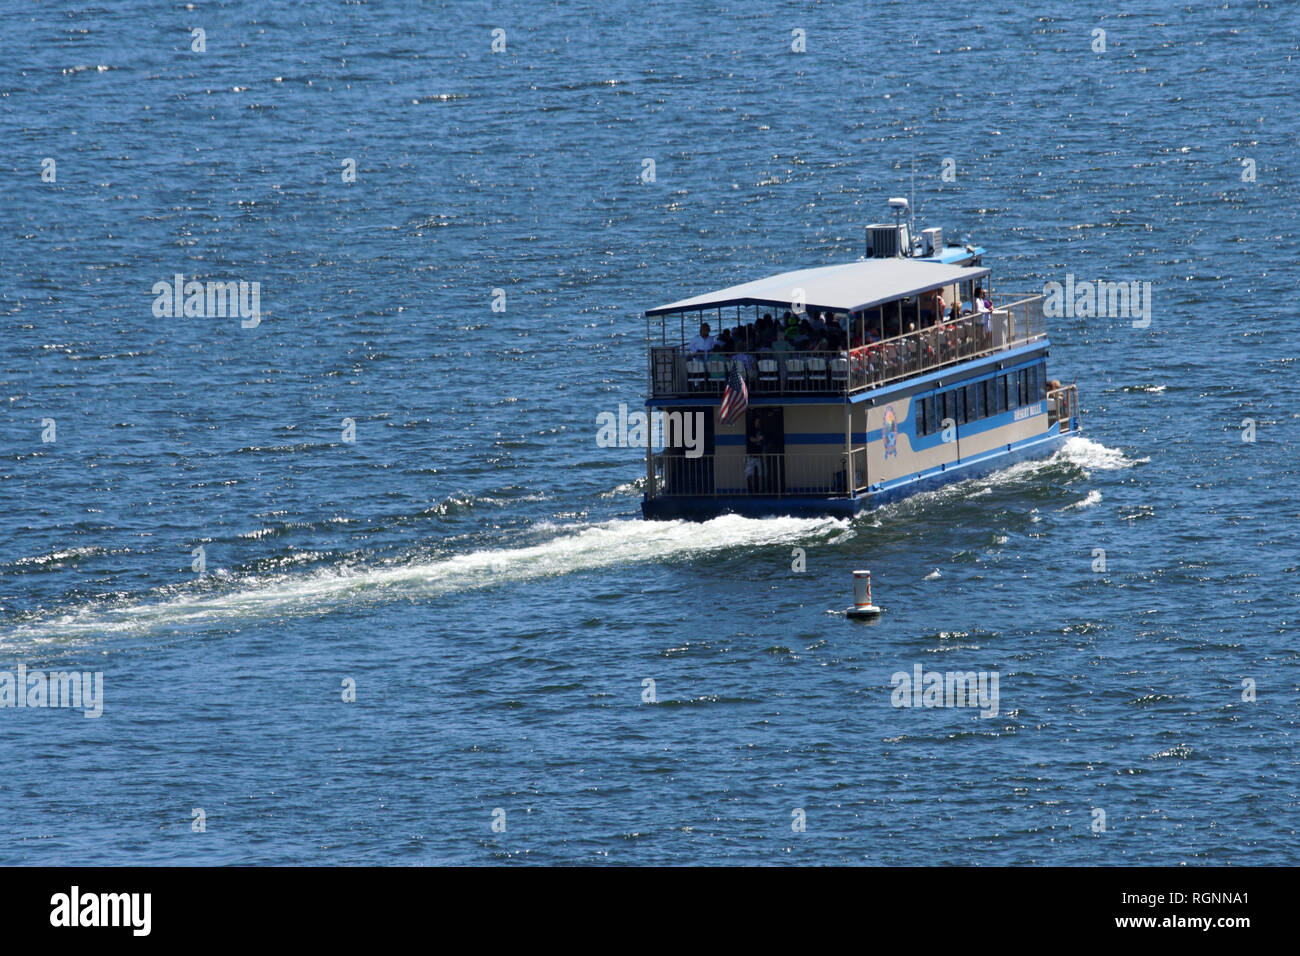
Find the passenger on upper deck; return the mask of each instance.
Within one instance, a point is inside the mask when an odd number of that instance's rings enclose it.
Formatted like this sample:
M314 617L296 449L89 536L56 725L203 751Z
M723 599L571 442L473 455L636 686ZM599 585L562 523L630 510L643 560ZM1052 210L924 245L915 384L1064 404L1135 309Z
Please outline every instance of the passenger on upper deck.
M920 308L920 313L923 327L936 324L942 321L946 308L945 302L940 289L935 289L923 295Z
M841 326L837 317L832 315L827 324L827 328L828 338L832 349L838 350L846 347L847 337L845 331Z
M717 347L717 341L710 335L711 329L707 323L703 323L700 327L698 336L689 343L688 351L693 354L706 354Z

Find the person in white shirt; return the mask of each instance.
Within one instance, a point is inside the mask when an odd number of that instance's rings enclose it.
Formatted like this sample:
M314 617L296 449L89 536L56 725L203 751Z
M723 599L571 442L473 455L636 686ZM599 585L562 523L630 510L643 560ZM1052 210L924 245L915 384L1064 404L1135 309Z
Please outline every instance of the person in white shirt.
M693 354L706 354L715 348L717 344L716 340L711 336L711 330L709 325L706 323L700 326L699 335L691 341L688 347L688 351Z
M974 290L973 299L971 304L973 312L979 317L982 327L983 347L987 348L992 342L992 314L991 303L987 300L983 288L977 286Z

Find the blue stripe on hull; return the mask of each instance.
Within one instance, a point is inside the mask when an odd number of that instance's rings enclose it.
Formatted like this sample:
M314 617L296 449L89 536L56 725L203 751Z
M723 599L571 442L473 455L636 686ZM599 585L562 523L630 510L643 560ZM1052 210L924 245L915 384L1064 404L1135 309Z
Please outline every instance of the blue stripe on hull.
M1054 428L1049 432L977 458L957 463L946 468L895 480L875 491L854 497L786 497L743 495L696 496L664 496L642 501L643 517L652 520L686 519L705 520L724 514L737 514L753 517L789 516L804 517L830 516L848 518L881 505L956 482L980 477L1024 460L1048 457L1059 449L1068 438L1081 433L1079 428L1063 433Z
M1067 438L1080 434L1079 429L1062 433L1054 426L1049 433L1028 439L978 457L952 464L942 470L938 469L889 482L870 495L871 507L899 500L919 492L933 490L954 482L981 477L1021 461L1048 457L1058 451Z

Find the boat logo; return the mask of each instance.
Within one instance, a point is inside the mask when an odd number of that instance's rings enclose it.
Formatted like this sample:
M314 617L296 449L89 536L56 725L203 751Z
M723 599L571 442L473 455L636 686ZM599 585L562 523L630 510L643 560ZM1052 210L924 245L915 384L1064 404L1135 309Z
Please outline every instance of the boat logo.
M893 405L888 405L884 411L882 432L884 443L884 454L886 458L897 455L897 420Z

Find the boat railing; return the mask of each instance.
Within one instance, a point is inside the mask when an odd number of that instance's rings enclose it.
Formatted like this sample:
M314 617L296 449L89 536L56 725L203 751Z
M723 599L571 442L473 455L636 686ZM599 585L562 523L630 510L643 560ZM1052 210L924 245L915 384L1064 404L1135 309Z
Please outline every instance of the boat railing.
M745 495L780 497L801 496L844 496L865 490L867 483L867 462L865 445L844 451L804 453L749 453L741 449L689 458L679 451L653 454L646 497L671 496L707 497Z
M1072 384L1047 391L1046 398L1050 425L1059 423L1059 431L1063 433L1081 429L1081 418L1078 402L1077 386Z
M848 391L851 387L852 365L847 351L799 352L713 353L706 355L689 355L677 347L664 346L651 348L651 385L655 396L676 395L706 396L723 394L733 364L739 366L750 394L802 394Z
M992 311L971 313L945 323L940 323L851 349L830 352L770 351L736 354L688 354L683 346L651 346L650 351L650 389L654 397L714 396L723 394L733 362L740 367L750 393L760 395L845 394L897 381L958 362L1024 345L1046 336L1042 296L995 296Z

